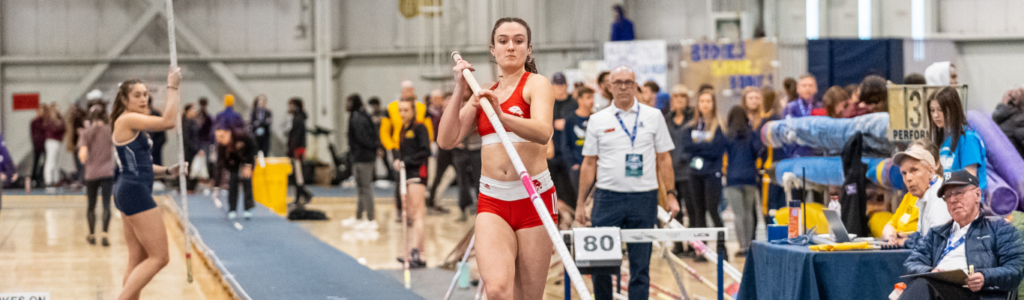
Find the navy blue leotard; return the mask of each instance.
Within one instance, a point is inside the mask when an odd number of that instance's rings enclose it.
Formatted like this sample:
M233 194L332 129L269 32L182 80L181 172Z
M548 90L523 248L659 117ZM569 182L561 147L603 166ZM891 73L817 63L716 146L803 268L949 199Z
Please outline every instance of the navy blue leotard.
M115 142L115 147L118 158L118 169L114 191L114 202L116 207L126 215L130 216L157 207L152 195L152 188L154 180L153 166L148 133L140 132L133 140L123 145Z

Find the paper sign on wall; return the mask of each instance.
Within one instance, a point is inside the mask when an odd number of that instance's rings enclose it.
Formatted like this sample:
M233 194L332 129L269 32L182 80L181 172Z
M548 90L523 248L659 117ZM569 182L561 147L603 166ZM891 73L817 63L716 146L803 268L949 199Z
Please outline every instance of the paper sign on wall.
M606 42L604 46L604 60L608 68L612 69L619 66L624 65L628 66L634 70L637 84L642 84L647 81L652 80L658 84L663 89L668 86L667 79L667 46L665 40L644 40L640 41Z

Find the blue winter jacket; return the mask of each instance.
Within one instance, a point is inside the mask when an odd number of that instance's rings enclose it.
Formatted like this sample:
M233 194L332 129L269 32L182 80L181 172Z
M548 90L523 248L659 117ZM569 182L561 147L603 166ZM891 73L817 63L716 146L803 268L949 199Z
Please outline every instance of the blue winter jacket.
M981 217L972 222L968 231L965 246L967 261L968 265L974 265L975 272L981 272L985 278L983 287L979 293L980 299L1005 299L1010 291L1016 290L1021 280L1021 274L1024 269L1024 243L1020 234L1015 227L998 217L991 218ZM939 263L940 257L946 246L950 235L953 220L945 224L934 227L915 245L912 253L904 264L910 274L920 274L930 272Z

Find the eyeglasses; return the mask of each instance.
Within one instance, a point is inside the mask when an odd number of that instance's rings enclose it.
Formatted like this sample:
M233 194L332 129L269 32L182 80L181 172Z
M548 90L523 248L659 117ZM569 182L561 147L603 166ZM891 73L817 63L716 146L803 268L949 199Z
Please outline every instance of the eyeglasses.
M623 88L627 88L632 86L637 82L630 80L626 80L628 81L617 81L611 82L612 86L617 87Z
M947 202L951 200L958 200L963 199L963 196L967 193L973 190L973 188L963 188L956 190L947 192L942 198L943 198L943 200Z

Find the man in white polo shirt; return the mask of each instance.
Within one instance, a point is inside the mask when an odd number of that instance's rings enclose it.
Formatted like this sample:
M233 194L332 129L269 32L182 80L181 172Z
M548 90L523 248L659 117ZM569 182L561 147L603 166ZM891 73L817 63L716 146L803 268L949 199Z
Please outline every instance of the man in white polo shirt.
M659 182L670 188L675 181L670 154L674 147L663 117L658 109L642 104L635 100L637 89L634 71L628 67L622 66L612 69L609 79L613 104L591 116L587 129L582 153L584 158L581 168L576 220L585 227L587 220L585 211L587 195L597 178L592 220L593 227L653 228L657 221L658 190ZM652 244L635 243L627 245L630 270L629 299L649 299L649 266ZM612 283L610 275L593 275L595 300L612 300ZM666 197L672 217L680 210L673 190L668 190Z

